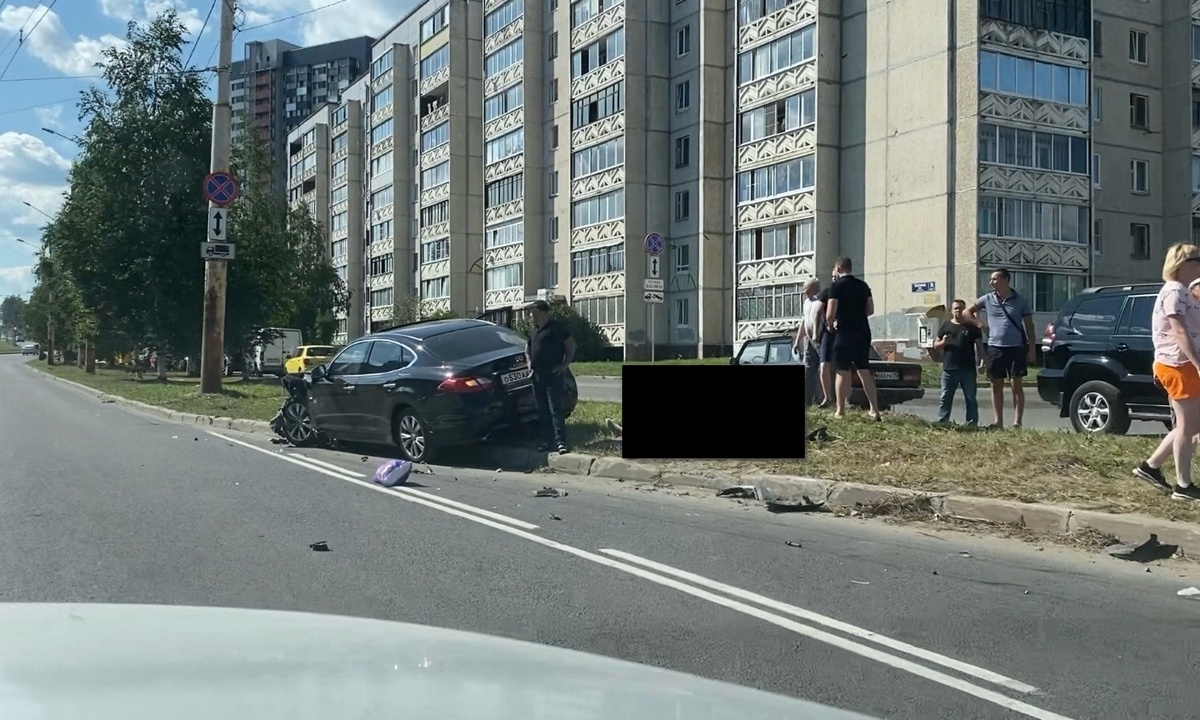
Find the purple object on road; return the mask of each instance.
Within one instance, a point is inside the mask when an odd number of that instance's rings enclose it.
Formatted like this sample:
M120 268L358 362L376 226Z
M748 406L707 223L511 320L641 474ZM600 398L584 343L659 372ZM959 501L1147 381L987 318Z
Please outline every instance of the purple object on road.
M406 460L391 460L381 465L377 470L374 476L374 482L386 487L392 487L406 483L412 471L412 463Z

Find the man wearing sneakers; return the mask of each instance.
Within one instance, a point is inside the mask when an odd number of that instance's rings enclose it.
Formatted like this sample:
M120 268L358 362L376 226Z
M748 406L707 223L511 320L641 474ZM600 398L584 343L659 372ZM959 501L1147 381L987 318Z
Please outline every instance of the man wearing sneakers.
M527 365L532 371L532 381L544 441L538 448L538 452L547 452L553 446L560 455L569 452L566 442L565 421L563 409L564 374L572 361L576 350L575 342L566 326L552 318L549 303L540 299L531 306L534 329L526 348Z
M1189 285L1200 276L1200 247L1188 244L1178 244L1168 248L1162 274L1164 282L1152 309L1151 326L1154 351L1153 376L1166 392L1174 417L1174 426L1150 457L1133 470L1133 474L1163 492L1170 493L1172 499L1191 501L1200 500L1200 492L1192 482L1192 463L1197 435L1200 431L1200 306L1189 291ZM1173 486L1165 477L1161 467L1173 457L1177 481Z
M1024 380L1028 373L1028 367L1035 361L1035 348L1031 340L1034 334L1032 311L1026 300L1010 286L1010 272L1003 267L991 273L989 282L994 291L981 297L966 310L965 317L970 324L979 324L977 313L984 310L987 324L986 372L991 384L994 429L1003 429L1004 387L1006 382L1011 385L1014 415L1013 427L1022 426L1025 405Z

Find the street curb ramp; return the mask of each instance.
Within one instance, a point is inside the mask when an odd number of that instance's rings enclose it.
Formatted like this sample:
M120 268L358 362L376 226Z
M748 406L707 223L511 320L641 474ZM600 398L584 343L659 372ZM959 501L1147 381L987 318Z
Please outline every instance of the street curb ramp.
M794 476L759 474L714 477L669 473L654 465L622 459L570 453L548 456L548 466L555 472L570 475L581 475L625 482L643 482L702 488L717 491L734 486L754 486L756 497L766 502L804 498L836 510L854 510L861 507L877 507L885 504L926 503L934 515L966 521L1021 527L1036 533L1059 536L1089 531L1110 535L1125 543L1143 542L1152 534L1157 534L1161 541L1200 553L1200 526L1135 514L1117 514L1052 505L943 493L926 493L895 487Z
M185 413L103 392L83 384L57 376L32 365L25 365L31 370L48 379L68 385L104 402L130 408L173 421L215 430L229 430L273 437L277 437L269 422L265 421ZM469 459L473 462L503 468L530 470L546 466L545 458L531 450L491 446L483 446ZM283 395L281 391L280 400L282 404Z

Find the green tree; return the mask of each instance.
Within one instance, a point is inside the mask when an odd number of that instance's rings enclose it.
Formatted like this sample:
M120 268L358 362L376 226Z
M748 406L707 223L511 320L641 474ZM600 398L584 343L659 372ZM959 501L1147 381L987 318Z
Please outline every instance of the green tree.
M566 304L551 304L551 316L565 325L576 343L575 361L595 361L604 359L608 342L600 327ZM534 329L532 318L527 316L514 323L514 329L526 337L531 337Z
M434 309L431 302L421 300L417 294L405 294L396 298L393 310L393 322L398 325L416 322L458 318L457 314L448 309Z
M290 211L287 220L287 233L289 240L291 261L285 308L290 323L286 326L300 329L306 341L311 344L330 344L337 327L336 314L348 312L350 304L350 296L346 286L330 262L328 236L325 230L314 218L306 205L298 205Z
M51 321L54 329L55 346L61 349L73 347L94 336L96 328L95 317L85 304L78 286L69 272L62 269L43 255L35 268L36 284L28 302L23 307L23 320L27 336L44 345L48 342Z
M174 12L168 10L147 25L129 24L125 44L107 49L100 65L105 83L82 93L79 116L86 123L81 152L73 166L65 204L43 236L54 248L54 261L93 318L101 319L93 328L104 338L98 349L103 353L150 344L177 351L194 351L200 341L203 282L203 265L196 248L206 217L200 186L209 164L211 104L205 97L204 76L183 66L184 27ZM55 293L55 305L65 302Z
M22 314L26 304L25 300L17 295L8 295L0 303L0 325L6 333L10 332L13 327L19 327L22 321Z

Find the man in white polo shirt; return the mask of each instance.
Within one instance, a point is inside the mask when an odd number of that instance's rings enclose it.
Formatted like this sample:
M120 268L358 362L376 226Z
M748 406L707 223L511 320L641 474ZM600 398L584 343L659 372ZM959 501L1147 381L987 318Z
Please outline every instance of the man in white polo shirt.
M831 384L831 374L828 362L823 363L820 351L820 344L824 328L824 300L819 280L813 277L805 285L803 319L798 329L794 343L794 352L803 359L806 368L805 387L805 406L816 403L822 406L826 405L832 400L828 389Z

